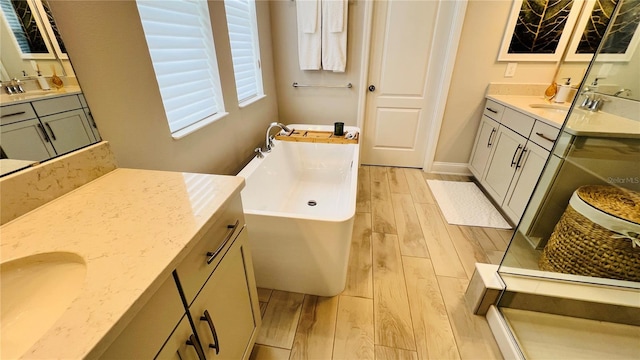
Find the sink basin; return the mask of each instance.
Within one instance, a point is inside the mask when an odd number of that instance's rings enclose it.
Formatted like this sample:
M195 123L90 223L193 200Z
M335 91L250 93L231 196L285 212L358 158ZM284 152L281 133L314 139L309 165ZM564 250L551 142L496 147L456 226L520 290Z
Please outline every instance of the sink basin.
M529 107L534 108L539 108L547 110L554 110L560 112L564 112L564 113L568 112L568 111L570 107L566 105L558 104L537 103L535 104L529 104Z
M79 255L66 252L49 252L16 259L0 264L0 321L1 325L0 336L0 358L5 359L17 358L24 354L59 318L77 296L83 284L86 274L86 265L84 261Z

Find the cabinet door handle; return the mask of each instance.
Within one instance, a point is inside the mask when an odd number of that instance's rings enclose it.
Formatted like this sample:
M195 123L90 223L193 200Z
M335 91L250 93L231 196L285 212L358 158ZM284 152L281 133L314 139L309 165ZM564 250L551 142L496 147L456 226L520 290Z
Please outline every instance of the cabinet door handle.
M45 122L45 125L51 134L51 136L54 141L57 140L55 134L52 129L50 125L48 124L50 123Z
M214 344L209 344L209 348L215 349L216 350L216 354L220 354L219 353L220 348L216 330L211 317L208 311L209 310L204 310L204 315L200 317L201 322L202 321L206 321L208 324L212 334L214 342Z
M50 142L49 136L48 135L41 123L37 124L38 129L42 132L45 142Z
M518 153L519 150L522 149L522 145L519 144L516 149L513 155L510 167L513 167L516 163L516 157Z
M492 144L492 137L496 131L496 128L492 128L492 130L489 137L488 138L487 147L490 147Z
M213 252L207 252L206 256L210 257L207 260L207 264L211 264L211 263L218 254L225 246L231 238L232 236L239 224L239 220L236 220L235 224L233 225L227 225L228 232L225 238L218 248Z
M19 111L21 112L17 112L8 114L1 115L0 118L6 118L14 116L22 115L26 113L25 111Z
M522 160L524 159L524 155L528 150L524 148L523 149L521 152L519 157L518 158L516 166L516 170L520 168L522 166L521 161Z
M540 132L536 132L535 134L541 137L546 140L547 140L551 142L555 142L556 140L557 139L552 139L546 136L542 133Z
M204 351L200 343L197 339L194 334L191 334L189 338L186 342L187 345L194 346L195 349L199 360L206 360L206 358L204 354Z
M498 111L493 109L489 107L486 107L486 111L487 110L495 114L499 113L498 112Z

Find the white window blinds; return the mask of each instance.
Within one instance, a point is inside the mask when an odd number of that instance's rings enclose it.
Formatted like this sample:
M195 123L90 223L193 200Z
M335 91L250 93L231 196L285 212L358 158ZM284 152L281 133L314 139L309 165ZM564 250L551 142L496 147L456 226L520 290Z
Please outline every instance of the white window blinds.
M262 77L260 66L259 46L255 5L255 0L224 0L234 69L238 99L239 103L246 101L263 94Z
M138 0L137 5L168 121L172 133L183 129L224 111L221 87L207 2L195 0L166 0L160 1Z

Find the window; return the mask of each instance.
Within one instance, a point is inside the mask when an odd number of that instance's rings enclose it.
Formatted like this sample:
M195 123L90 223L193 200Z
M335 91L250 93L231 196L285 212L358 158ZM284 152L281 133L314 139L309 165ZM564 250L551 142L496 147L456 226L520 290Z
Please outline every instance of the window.
M137 5L168 121L170 130L175 139L183 136L225 115L221 88L210 20L207 2L195 0L168 0L162 1L138 0Z
M239 103L250 101L264 94L262 82L262 75L260 67L260 56L255 5L255 0L225 0L225 6L232 56L238 99Z

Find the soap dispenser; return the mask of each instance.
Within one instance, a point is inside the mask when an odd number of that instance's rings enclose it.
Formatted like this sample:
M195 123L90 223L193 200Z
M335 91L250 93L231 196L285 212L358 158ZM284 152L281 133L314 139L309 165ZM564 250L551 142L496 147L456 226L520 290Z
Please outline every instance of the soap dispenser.
M562 103L566 102L569 97L570 92L571 90L571 86L570 82L571 78L565 78L566 82L558 87L558 91L554 100L557 103Z

